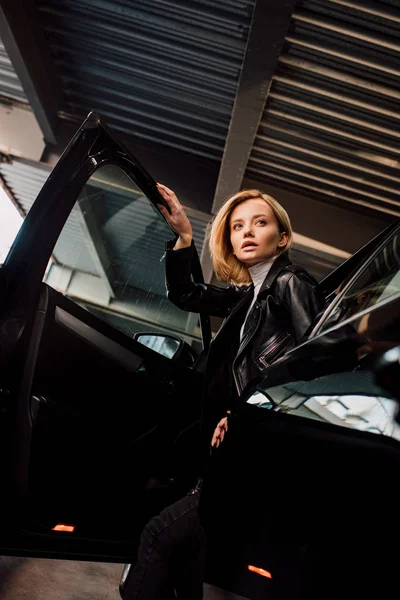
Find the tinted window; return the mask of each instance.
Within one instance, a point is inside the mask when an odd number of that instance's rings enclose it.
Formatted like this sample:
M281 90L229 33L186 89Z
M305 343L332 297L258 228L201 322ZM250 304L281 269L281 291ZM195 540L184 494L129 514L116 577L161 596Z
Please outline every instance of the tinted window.
M396 295L400 292L400 234L396 233L373 259L369 261L363 270L350 284L328 315L319 329L318 333L327 329L334 325L370 308L376 304Z
M260 385L258 389L262 394L254 394L249 402L266 409L290 413L295 416L326 422L335 425L369 433L387 436L400 440L400 429L393 417L397 407L397 402L390 392L377 385L374 374L374 366L383 353L400 345L400 296L398 286L397 266L388 250L397 248L397 238L393 240L374 260L346 292L344 299L352 298L352 290L362 295L372 285L373 291L361 305L356 302L354 310L344 310L344 322L337 321L332 329L327 329L296 350L273 366L265 381L265 387ZM377 281L382 282L380 287L375 285ZM272 386L272 380L280 384ZM384 265L380 260L385 257Z
M166 243L172 236L171 230L142 192L120 168L115 166L106 166L99 169L86 184L59 237L45 275L44 281L129 336L139 332L164 332L178 335L192 345L200 344L199 316L177 309L166 297L163 257Z

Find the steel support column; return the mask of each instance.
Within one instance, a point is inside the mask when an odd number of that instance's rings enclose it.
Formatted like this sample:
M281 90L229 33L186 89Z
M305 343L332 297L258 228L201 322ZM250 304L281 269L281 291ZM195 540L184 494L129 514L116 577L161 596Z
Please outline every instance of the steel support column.
M285 39L292 13L298 0L285 1L279 0L256 0L240 77L231 117L230 124L218 178L212 210L213 215L217 212L226 197L238 191L241 187L243 178L273 77ZM205 279L209 281L212 275L212 268L207 247L203 247L202 256L202 262Z
M38 122L45 141L51 144L56 143L56 134L57 112L60 106L60 100L57 90L56 79L53 73L53 68L39 22L36 9L32 0L2 0L0 7L0 37L16 72Z

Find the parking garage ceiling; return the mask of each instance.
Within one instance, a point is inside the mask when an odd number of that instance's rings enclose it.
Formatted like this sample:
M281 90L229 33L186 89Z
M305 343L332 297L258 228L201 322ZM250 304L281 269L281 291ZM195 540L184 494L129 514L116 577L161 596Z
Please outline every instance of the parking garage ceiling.
M0 98L3 122L13 110L30 111L41 130L44 151L34 161L27 150L0 145L4 161L0 166L3 183L20 206L27 206L26 191L31 187L32 195L43 172L54 164L70 137L90 110L97 112L157 178L176 190L184 204L209 218L228 195L244 187L258 187L280 199L293 219L297 254L320 277L400 215L399 187L400 1L312 0L195 0L2 0L0 18ZM202 256L206 276L212 277L206 251Z

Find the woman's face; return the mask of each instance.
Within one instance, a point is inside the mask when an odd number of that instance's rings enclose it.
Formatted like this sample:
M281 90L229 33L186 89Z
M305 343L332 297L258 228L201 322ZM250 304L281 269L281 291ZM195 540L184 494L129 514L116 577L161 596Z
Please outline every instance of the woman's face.
M230 239L233 251L237 258L248 266L252 266L258 263L271 259L276 255L278 248L284 247L287 243L287 233L280 233L277 219L271 208L265 201L260 198L246 200L234 208L230 216L229 226L230 230Z

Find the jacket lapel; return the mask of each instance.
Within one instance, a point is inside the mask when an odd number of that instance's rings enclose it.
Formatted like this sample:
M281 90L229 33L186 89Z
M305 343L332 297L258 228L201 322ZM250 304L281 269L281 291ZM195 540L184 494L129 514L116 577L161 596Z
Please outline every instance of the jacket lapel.
M234 317L245 305L250 303L250 299L252 298L252 294L249 295L249 293L254 287L253 285L249 285L244 292L243 290L242 296L232 309L230 313L226 318L221 326L213 338L212 342L217 338L222 329L226 330L225 329L226 324L231 321Z
M287 266L292 264L292 263L288 255L288 250L282 254L275 260L268 273L264 281L261 286L258 296L259 296L270 289L273 283L281 271Z

